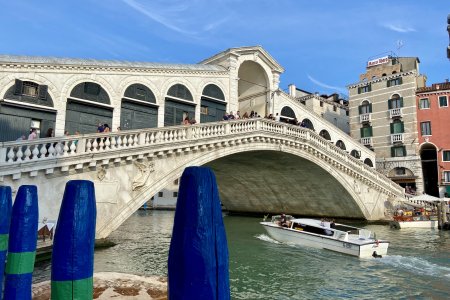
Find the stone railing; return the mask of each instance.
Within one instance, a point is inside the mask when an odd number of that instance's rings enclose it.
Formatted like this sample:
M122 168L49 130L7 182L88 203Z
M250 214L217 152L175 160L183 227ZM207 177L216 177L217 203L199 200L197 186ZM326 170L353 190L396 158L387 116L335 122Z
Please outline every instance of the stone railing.
M365 146L368 145L366 146L371 146L372 144L372 137L363 137L365 138L361 138L361 144Z
M22 168L27 172L34 172L35 177L38 169L44 169L61 167L62 172L69 169L67 161L77 169L83 168L83 163L89 162L90 166L95 166L95 161L91 164L92 159L102 160L103 158L107 160L115 154L119 154L129 160L143 151L154 151L158 152L170 147L186 148L195 143L212 144L239 137L246 138L246 135L263 134L285 145L310 145L316 153L321 153L321 157L326 157L334 160L335 164L341 164L359 175L358 177L369 181L374 185L379 185L391 194L398 196L403 194L403 190L393 182L383 175L309 129L265 119L248 119L231 121L183 126L144 129L118 132L68 136L57 138L48 138L29 141L17 141L0 143L0 177L20 173Z
M403 140L403 133L398 133L394 134L391 134L391 144L397 143L401 142L402 144Z
M390 109L389 112L390 114L390 118L399 117L403 116L402 115L402 108L393 108L395 109Z
M360 117L360 123L370 122L371 120L371 114L369 113L364 113L366 114L361 114Z

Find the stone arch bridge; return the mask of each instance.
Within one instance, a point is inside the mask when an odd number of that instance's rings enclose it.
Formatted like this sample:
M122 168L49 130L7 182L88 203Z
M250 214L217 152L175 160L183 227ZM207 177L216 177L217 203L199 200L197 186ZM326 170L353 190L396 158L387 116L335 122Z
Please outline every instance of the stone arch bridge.
M243 120L117 132L108 134L102 133L26 141L0 143L0 183L12 186L14 192L22 184L34 184L38 186L40 211L40 219L45 218L52 220L57 219L65 183L70 179L87 179L95 182L98 214L97 223L97 239L106 237L155 194L181 175L185 167L193 165L208 165L215 171L223 204L230 212L277 213L283 211L298 215L345 217L375 220L384 218L389 201L403 197L402 188L361 161L368 157L357 159L328 140L309 129L264 119Z

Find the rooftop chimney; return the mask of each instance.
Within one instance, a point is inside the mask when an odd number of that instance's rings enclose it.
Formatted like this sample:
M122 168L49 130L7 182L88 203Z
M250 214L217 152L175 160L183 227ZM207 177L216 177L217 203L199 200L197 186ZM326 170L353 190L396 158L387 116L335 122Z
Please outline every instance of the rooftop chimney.
M296 86L293 84L291 84L288 86L289 90L289 95L295 97L296 95Z

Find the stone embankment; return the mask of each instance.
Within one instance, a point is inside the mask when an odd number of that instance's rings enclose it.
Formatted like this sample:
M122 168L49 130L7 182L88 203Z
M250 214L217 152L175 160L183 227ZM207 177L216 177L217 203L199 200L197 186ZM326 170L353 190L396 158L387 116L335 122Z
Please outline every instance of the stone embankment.
M118 299L149 300L153 299L162 300L167 300L167 280L165 277L155 276L151 276L147 277L121 273L106 272L94 273L94 292L93 299L103 300L108 299ZM32 298L35 300L50 300L50 281L46 281L33 285Z

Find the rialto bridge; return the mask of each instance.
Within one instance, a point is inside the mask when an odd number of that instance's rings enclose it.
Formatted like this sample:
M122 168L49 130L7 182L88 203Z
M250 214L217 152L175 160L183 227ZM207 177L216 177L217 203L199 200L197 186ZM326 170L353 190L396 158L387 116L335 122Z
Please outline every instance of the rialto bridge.
M230 211L245 212L277 213L283 211L298 215L345 217L373 220L384 218L385 212L391 201L403 196L403 189L373 169L374 153L310 110L296 99L278 89L279 77L284 70L262 47L245 47L226 50L198 64L182 65L28 57L0 56L0 137L0 183L12 186L15 191L21 184L36 184L39 191L40 218L57 219L65 183L72 179L88 179L95 182L98 213L97 238L104 238L150 198L180 176L185 167L193 165L208 165L216 172L223 205ZM289 112L285 117L308 121L310 128L303 128L261 118L232 121L221 121L223 112L237 111L246 112L254 111L261 115ZM42 139L26 141L11 141L23 134L28 134L30 127L36 128ZM109 123L113 133L96 133L98 123ZM185 126L178 125L185 116L198 120L200 124ZM55 137L44 138L49 128L55 129ZM71 136L62 136L67 129ZM119 125L123 131L114 131Z
M264 119L242 120L139 130L113 133L85 135L17 142L5 142L0 149L0 172L2 183L13 187L15 192L21 184L37 184L39 193L40 217L53 220L57 218L65 183L72 179L89 179L95 182L98 215L97 238L106 237L153 195L181 176L185 167L193 165L210 165L216 173L223 204L231 211L268 213L284 211L299 215L346 217L374 220L383 218L390 201L403 196L403 191L399 186L370 167L309 129Z

